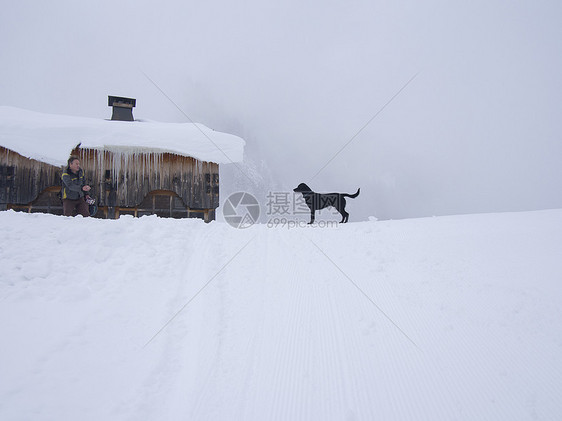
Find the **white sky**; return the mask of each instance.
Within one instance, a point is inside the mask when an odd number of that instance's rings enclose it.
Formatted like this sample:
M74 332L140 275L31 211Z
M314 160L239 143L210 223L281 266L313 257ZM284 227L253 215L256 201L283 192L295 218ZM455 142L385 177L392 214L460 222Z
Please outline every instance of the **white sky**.
M555 1L386 1L287 1L205 2L155 1L36 1L4 2L0 19L0 104L53 113L108 118L107 94L138 98L134 117L183 123L187 118L144 76L143 71L191 118L212 128L245 137L250 158L265 161L273 173L272 186L289 191L303 181L317 191L363 192L348 207L352 221L368 217L396 218L460 213L525 210L562 207L562 128L558 117L561 109L562 3ZM319 174L314 176L416 73L417 77Z

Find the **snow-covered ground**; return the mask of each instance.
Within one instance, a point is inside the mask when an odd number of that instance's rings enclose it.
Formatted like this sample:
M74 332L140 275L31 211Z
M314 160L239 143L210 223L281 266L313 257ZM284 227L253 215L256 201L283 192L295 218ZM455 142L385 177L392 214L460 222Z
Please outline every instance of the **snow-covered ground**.
M269 228L263 224L239 231L219 222L124 217L115 221L0 212L0 420L554 420L562 418L562 210L546 211L352 223L330 228Z

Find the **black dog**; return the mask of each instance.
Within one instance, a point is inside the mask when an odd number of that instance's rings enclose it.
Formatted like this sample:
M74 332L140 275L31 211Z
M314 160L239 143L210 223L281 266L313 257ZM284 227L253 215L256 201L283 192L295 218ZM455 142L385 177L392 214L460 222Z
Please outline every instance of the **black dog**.
M347 222L349 217L349 213L345 211L346 202L345 197L355 198L360 194L360 188L354 195L338 193L332 193L322 194L313 192L306 184L302 183L292 191L302 193L306 203L311 212L311 219L310 224L314 223L316 210L320 210L327 207L332 206L336 208L338 212L342 215L342 219L341 223Z

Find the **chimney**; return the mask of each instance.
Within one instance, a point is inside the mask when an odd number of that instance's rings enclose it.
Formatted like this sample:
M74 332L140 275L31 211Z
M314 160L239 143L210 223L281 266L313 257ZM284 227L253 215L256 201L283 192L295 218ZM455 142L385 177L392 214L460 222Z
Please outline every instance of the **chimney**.
M132 108L136 106L136 99L112 96L108 96L108 106L113 106L113 111L111 120L128 121L134 121L132 112Z

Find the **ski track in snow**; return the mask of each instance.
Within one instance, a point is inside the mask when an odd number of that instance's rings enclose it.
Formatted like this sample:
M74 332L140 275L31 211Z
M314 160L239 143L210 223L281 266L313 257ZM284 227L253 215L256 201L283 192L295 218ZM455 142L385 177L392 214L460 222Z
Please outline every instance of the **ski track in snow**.
M562 210L551 211L357 223L331 228L286 229L256 226L240 231L220 223L205 224L197 220L168 220L151 217L110 221L0 212L0 228L4 240L0 247L0 338L0 420L80 419L85 420L315 420L558 419L562 414L559 397L562 387L562 336L559 330L562 269Z

